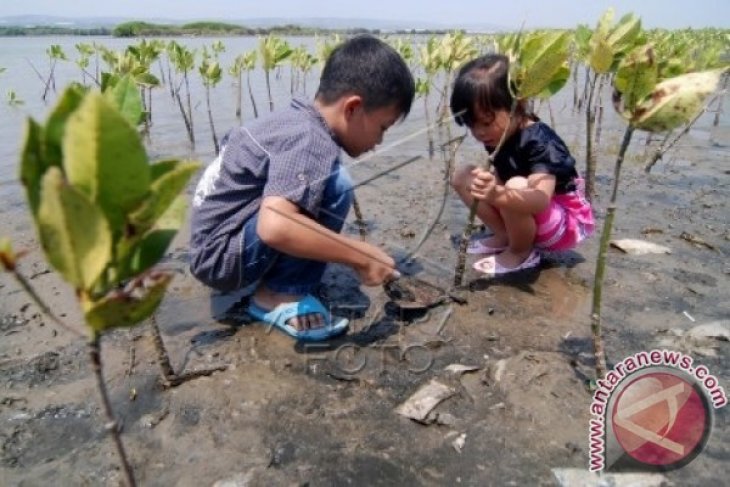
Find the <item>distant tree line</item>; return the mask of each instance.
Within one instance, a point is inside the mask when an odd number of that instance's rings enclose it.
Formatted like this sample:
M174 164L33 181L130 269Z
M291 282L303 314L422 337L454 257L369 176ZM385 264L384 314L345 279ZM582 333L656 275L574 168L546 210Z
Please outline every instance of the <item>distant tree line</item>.
M366 33L379 34L381 30L360 28L346 29L330 29L300 26L291 24L261 28L253 28L240 25L217 22L197 22L180 25L171 25L155 24L137 21L120 24L115 27L111 35L119 37L181 36L207 36L211 35L240 36L266 35L271 34L301 36L336 32L348 34Z
M133 21L120 24L113 28L73 28L53 26L37 26L33 27L13 26L0 26L0 36L36 36L59 35L137 37L174 36L248 36L273 34L277 35L298 36L309 36L317 34L339 33L346 35L352 35L366 33L377 35L382 34L380 29L351 28L347 29L332 29L312 27L305 27L291 24L261 28L255 28L219 22L208 22L204 21L178 25L155 24L141 21ZM411 29L391 32L395 34L442 34L446 32L442 30L427 31Z
M107 36L112 35L112 29L103 27L95 28L72 28L48 26L36 26L32 27L12 26L0 26L0 37L23 36L48 36L63 35L86 36Z

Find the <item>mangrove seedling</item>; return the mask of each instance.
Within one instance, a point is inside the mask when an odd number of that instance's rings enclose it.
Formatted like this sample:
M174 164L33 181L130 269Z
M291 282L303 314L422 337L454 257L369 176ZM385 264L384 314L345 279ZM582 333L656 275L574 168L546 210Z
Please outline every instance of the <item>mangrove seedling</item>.
M242 100L243 78L243 72L246 72L248 89L253 112L255 117L259 117L253 94L250 81L250 71L255 69L257 52L254 50L244 54L238 55L234 60L233 64L229 69L229 74L235 79L236 93L236 107L235 114L240 123L242 120L242 111L243 105Z
M614 106L621 117L628 122L615 164L611 197L607 210L601 235L594 279L591 315L591 328L593 336L596 372L597 380L606 374L606 362L602 336L601 310L602 300L602 286L604 278L607 252L616 212L616 206L622 163L633 134L635 130L642 130L653 133L670 131L688 122L702 108L706 97L715 91L724 70L720 69L686 74L660 80L657 62L652 45L648 44L635 48L622 60L617 69L614 82Z
M180 194L198 167L198 163L170 160L150 164L135 124L142 116L139 99L135 105L126 102L139 94L130 79L103 92L84 91L77 86L67 88L44 125L28 118L20 165L20 176L42 248L48 262L74 289L88 328L90 358L111 433L120 458L127 483L134 486L134 477L123 446L103 378L102 368L101 339L104 333L114 328L133 326L151 316L159 304L173 275L153 267L163 256L182 222L184 214L184 201Z
M274 104L271 90L270 77L270 72L278 68L284 60L286 60L292 53L292 49L286 41L271 34L259 41L259 51L261 55L262 67L264 71L269 103L270 111L274 111Z
M586 83L588 87L585 106L586 124L586 156L585 193L588 200L592 201L595 191L595 177L596 169L594 145L594 126L596 119L596 104L594 100L596 93L601 94L605 82L616 68L617 62L629 51L635 46L640 39L641 29L641 20L631 13L625 15L613 26L614 10L609 8L601 17L596 28L593 32L589 41L588 63L591 69L586 71Z
M182 75L182 80L174 88L174 94L176 99L187 130L189 140L193 148L195 147L195 141L192 108L188 73L195 68L195 53L181 45L171 40L168 52L177 73ZM180 89L184 83L185 88L186 104L184 108L180 93Z
M211 88L215 88L222 79L222 70L217 59L213 58L204 49L202 63L199 67L199 71L205 90L208 117L214 148L217 155L219 152L219 145L214 123L212 112L210 94Z

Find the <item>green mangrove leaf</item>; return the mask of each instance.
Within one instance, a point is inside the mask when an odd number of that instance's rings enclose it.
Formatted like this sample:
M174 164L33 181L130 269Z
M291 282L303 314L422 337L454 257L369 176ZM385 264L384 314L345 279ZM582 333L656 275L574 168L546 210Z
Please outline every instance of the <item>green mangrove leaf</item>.
M645 45L637 48L630 52L620 63L614 79L614 85L620 94L624 105L623 110L627 112L632 113L639 102L652 92L657 82L658 72L658 67L655 58L653 47L650 45Z
M32 119L30 118L26 122L25 140L21 157L20 175L20 179L25 188L28 203L34 218L36 218L38 209L40 203L41 179L49 166L44 155L44 140L45 136L43 128Z
M101 72L101 92L105 92L114 87L118 83L121 78L120 76L112 73L106 72Z
M46 124L44 146L45 144L45 156L49 166L61 166L63 158L62 143L67 121L71 114L76 111L81 104L85 94L84 90L77 85L71 85L66 88L48 119Z
M157 263L162 258L177 232L184 222L187 208L187 202L185 196L177 196L155 223L154 227L140 236L130 235L121 239L117 247L117 252L119 263L117 280L122 280L141 273Z
M136 74L134 78L135 82L141 85L152 87L160 86L160 80L154 75L148 72L142 72L144 73Z
M120 327L131 327L152 315L159 305L172 278L171 274L158 272L150 273L133 281L123 290L113 290L101 299L94 301L87 299L82 301L86 322L94 331L99 332Z
M589 63L592 69L597 73L603 74L609 72L614 60L614 52L605 40L600 39L592 43L592 47L589 59Z
M548 99L561 90L567 83L571 74L569 62L567 60L553 76L550 82L536 97L543 99Z
M134 247L129 257L127 269L125 269L129 276L134 276L149 269L161 260L177 233L177 229L153 229L146 234Z
M665 80L657 84L651 94L637 106L630 121L634 126L642 130L654 132L661 132L671 130L691 120L702 107L707 96L716 90L720 79L724 73L724 69L715 70L686 74Z
M607 39L610 33L615 13L612 7L606 10L602 15L598 22L596 29L593 35L593 39Z
M512 79L515 80L518 96L522 99L528 98L538 95L550 85L556 75L563 75L562 69L569 55L570 33L566 32L554 32L542 33L531 36L524 44L519 54L518 61L512 74Z
M177 230L181 227L185 220L187 209L187 198L183 195L178 195L172 202L164 213L160 217L156 223L155 228L158 229L172 229Z
M215 86L221 81L222 77L222 70L219 63L216 61L211 61L204 59L199 67L199 71L203 80L204 86Z
M686 65L684 61L680 58L671 58L659 63L659 78L664 79L674 77L684 74L686 71Z
M424 79L420 77L416 79L415 89L417 97L428 95L430 93L431 83L429 79Z
M130 271L134 274L139 274L159 262L165 253L179 229L184 223L187 210L187 199L183 196L178 196L160 218L154 228L146 234L142 240L136 247L130 259Z
M120 234L123 230L126 214L136 208L147 195L150 182L150 170L144 148L135 129L99 93L90 93L76 112L69 118L64 139L64 168L69 181L92 201L102 207L114 235Z
M185 187L192 176L201 166L195 162L173 161L163 161L152 165L151 169L153 180L150 186L150 192L140 207L129 215L129 222L143 232L150 228L161 215L167 210L170 205Z
M626 52L632 49L637 37L641 31L641 19L630 13L623 16L607 37L607 43L615 53L620 53Z
M105 97L134 128L142 122L143 114L142 100L138 89L135 83L130 76L124 76L112 87L103 93Z
M42 179L42 197L38 211L38 221L40 240L49 262L63 277L77 289L87 290L91 288L108 265L112 257L112 239L108 224L101 210L92 204L86 195L67 184L60 169L56 167L48 168Z
M591 29L587 25L581 24L576 27L574 38L577 49L578 57L580 59L586 59L590 50L590 41L592 34Z

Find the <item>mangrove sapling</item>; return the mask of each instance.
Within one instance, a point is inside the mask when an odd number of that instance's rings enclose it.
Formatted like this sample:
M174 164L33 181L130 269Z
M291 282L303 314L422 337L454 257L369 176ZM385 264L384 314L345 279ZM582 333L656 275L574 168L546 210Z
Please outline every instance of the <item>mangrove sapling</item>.
M274 111L274 104L271 90L270 75L271 71L279 68L281 63L291 55L292 50L286 41L271 34L259 41L259 51L261 55L262 67L264 71L269 103L270 111Z
M416 97L422 97L424 102L424 112L427 128L428 149L429 159L433 159L434 153L435 153L433 132L431 127L432 123L429 111L429 103L430 81L427 79L416 78Z
M199 72L205 89L206 97L206 104L210 128L215 151L217 155L219 152L219 145L214 123L212 112L210 96L211 88L214 88L222 80L222 70L218 61L210 58L209 58L204 51L203 59L199 68Z
M187 130L189 140L193 148L195 147L195 140L191 98L188 73L195 67L195 55L193 51L189 50L177 43L171 43L171 47L169 51L176 71L182 78L175 88L174 93L176 99ZM184 107L180 91L184 84L185 88L186 105Z
M123 52L119 52L109 51L105 53L105 60L111 69L112 73L102 73L101 88L104 92L110 85L114 85L121 78L128 77L132 80L139 91L139 100L141 103L144 126L144 132L148 134L151 118L151 100L147 99L148 94L151 95L151 91L153 87L159 86L159 80L149 72L150 64L149 57L140 53L143 52L134 46L130 46Z
M75 47L79 54L79 58L75 62L81 71L82 75L82 84L86 86L86 77L90 74L86 71L90 63L90 58L94 53L94 48L90 44L82 43L76 43ZM99 83L97 79L92 76L91 77L97 85L97 87Z
M118 454L126 482L130 487L135 485L134 475L121 439L119 424L116 422L103 378L99 343L92 338L89 344L89 355L102 403L102 407L107 419L105 428L111 435ZM15 254L8 239L2 238L0 242L0 271L10 272L21 287L31 298L41 311L52 320L55 324L79 337L84 338L84 334L68 325L58 318L51 310L49 305L43 300L30 283L17 269L18 259L22 253Z
M567 62L570 38L567 32L528 33L523 42L522 35L516 37L507 44L505 53L510 59L509 81L513 99L509 115L509 126L513 123L517 105L533 97L548 98L558 92L566 83L570 74ZM466 250L475 226L474 222L479 201L475 199L470 208L468 220L461 238L454 276L454 286L458 287L462 285L466 259ZM505 142L507 131L505 129L495 149L488 157L482 168L489 170L496 156Z
M596 373L596 379L602 378L606 372L605 350L603 345L601 315L602 291L607 253L615 215L621 168L625 154L635 130L643 130L654 133L670 131L688 122L702 106L706 97L716 89L724 70L717 70L686 74L666 79L658 82L658 69L655 55L651 45L644 45L634 49L619 63L614 81L615 94L614 98L616 110L628 122L615 164L613 185L600 240L594 280L591 316L591 328L593 336Z
M300 66L302 77L302 93L307 96L307 79L315 65L317 64L317 59L314 55L307 53L306 57L301 60Z
M423 45L419 51L419 61L425 73L425 79L417 78L416 87L417 96L422 96L424 101L424 111L426 120L428 144L429 158L432 159L434 154L434 136L432 126L429 98L433 84L433 80L440 68L442 60L440 49L440 44L435 37L430 37L427 42Z
M146 118L146 122L145 127L148 129L152 119L152 88L160 85L159 79L151 74L152 64L155 60L158 60L163 48L161 42L156 40L150 41L143 39L137 45L128 47L126 51L133 55L137 62L133 72L135 80L140 87Z
M239 122L239 124L242 123L242 108L243 104L242 101L243 79L243 63L244 55L240 55L235 58L233 63L229 68L228 72L234 79L235 92L236 96L235 115Z
M55 70L58 60L68 60L63 50L60 45L54 45L49 46L51 47L45 51L48 56L50 68L49 69L49 75L45 85L45 87L42 99L45 103L49 89L52 88L55 94L56 91Z
M441 100L437 111L440 122L439 127L445 126L450 128L450 124L444 124L443 121L449 119L448 112L448 96L452 81L452 77L455 70L459 66L476 55L473 38L466 36L463 31L459 31L443 35L436 51L438 56L438 65L440 70L443 71L443 87L441 91ZM446 140L451 140L450 133Z
M607 74L614 70L617 62L635 45L641 31L641 20L632 14L625 15L613 26L614 11L611 7L601 17L595 30L592 34L589 43L588 64L590 68L587 72L586 80L588 87L587 101L585 106L586 124L586 159L585 192L587 199L591 202L595 191L595 179L596 169L594 145L594 126L596 118L596 104L594 100L596 96L596 86L600 90L603 85L603 75Z
M324 67L331 54L337 46L343 42L343 40L339 34L336 33L327 38L320 38L315 36L316 52L317 60L320 66L321 71Z
M600 144L603 118L604 114L604 106L603 102L604 98L604 85L610 76L609 74L605 74L599 77L599 83L597 91L597 101L594 116L595 135L594 142L597 148Z
M165 47L165 57L167 72L167 77L168 83L169 93L173 101L175 101L175 88L178 84L173 75L171 58L173 58L175 49L174 45L177 44L175 41L169 41Z
M19 98L14 90L8 90L7 94L6 95L6 103L11 107L18 107L24 104L26 102L20 98Z
M128 102L139 94L131 78L127 77L108 88L103 94L96 91L83 92L74 86L67 88L44 126L29 118L20 163L20 176L43 251L48 262L74 289L90 333L89 354L104 408L127 483L135 486L135 480L122 443L102 374L101 338L109 329L133 326L149 317L158 306L172 277L171 273L152 269L162 257L184 219L184 201L180 194L199 165L195 163L171 160L150 164L137 131L137 125L142 117L141 100Z
M580 113L586 100L588 90L590 69L588 61L590 50L590 40L593 33L587 25L581 24L576 27L573 40L573 47L571 55L573 86L573 113ZM579 67L584 65L585 71L583 78L584 84L582 92L579 94Z
M255 119L258 118L258 111L253 92L252 87L250 76L251 71L255 68L257 60L257 50L252 50L244 56L243 64L243 68L246 72L247 87Z
M295 49L294 49L290 57L290 62L292 70L291 87L291 94L294 95L297 91L306 94L306 80L309 73L313 67L317 62L317 59L311 54L307 50L306 46L301 46Z
M299 62L302 53L306 53L306 47L302 46L293 49L291 55L289 56L290 76L290 96L294 96L295 92L298 87L300 79Z

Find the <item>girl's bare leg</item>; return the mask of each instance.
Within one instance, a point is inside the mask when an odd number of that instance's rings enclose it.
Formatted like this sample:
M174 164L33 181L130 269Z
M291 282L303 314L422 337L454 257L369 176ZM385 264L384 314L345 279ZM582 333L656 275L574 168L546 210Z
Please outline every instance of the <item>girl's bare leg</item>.
M516 267L526 260L533 248L537 229L533 214L528 213L513 211L508 208L499 208L501 218L505 225L505 230L507 237L508 244L508 249L501 253L496 257L496 261L501 265L508 268L512 268ZM513 177L505 185L506 188L515 189L522 189L527 188L528 183L526 178L518 177Z

